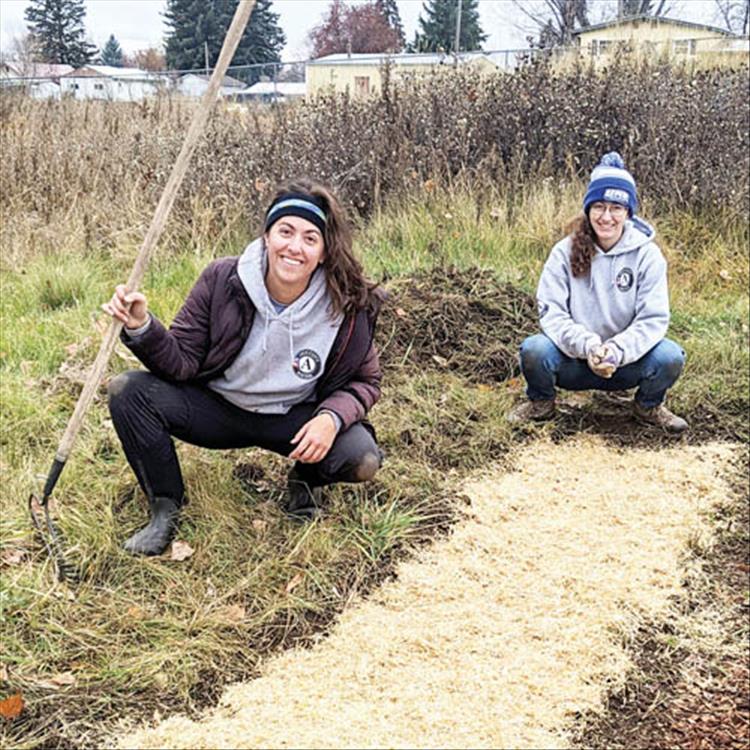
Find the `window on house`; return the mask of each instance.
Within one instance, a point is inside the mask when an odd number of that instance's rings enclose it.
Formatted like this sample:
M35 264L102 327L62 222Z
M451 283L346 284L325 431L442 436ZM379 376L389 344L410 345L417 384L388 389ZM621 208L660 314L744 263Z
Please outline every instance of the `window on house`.
M101 83L95 83L94 85L94 89L97 90L103 90L104 88L103 84Z
M360 95L365 95L369 94L370 90L370 78L367 76L355 76L354 82L355 86L355 94Z
M592 40L591 49L592 56L599 56L604 55L611 51L612 51L613 43L611 40L596 40Z
M680 39L678 40L674 40L673 47L675 54L682 55L696 55L696 39Z

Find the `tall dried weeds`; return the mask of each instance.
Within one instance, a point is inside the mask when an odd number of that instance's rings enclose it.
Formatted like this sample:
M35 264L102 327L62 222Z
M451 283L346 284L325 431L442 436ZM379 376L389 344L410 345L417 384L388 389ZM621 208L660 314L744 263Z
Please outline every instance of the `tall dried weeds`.
M358 212L367 213L385 199L431 179L451 179L460 174L491 181L510 195L537 177L585 177L604 151L619 149L644 193L658 207L697 210L718 208L743 217L750 207L748 180L750 165L748 68L701 70L625 60L599 72L583 66L559 72L545 65L531 65L517 72L489 76L470 71L452 71L388 82L378 97L364 101L331 92L296 106L218 111L192 164L173 217L172 230L199 243L250 220L255 223L277 180L306 173L334 184ZM98 249L140 237L180 146L193 104L174 99L159 99L139 104L103 102L42 102L6 95L0 101L0 206L5 218L1 239L7 252L32 243L36 249L63 249L67 242Z

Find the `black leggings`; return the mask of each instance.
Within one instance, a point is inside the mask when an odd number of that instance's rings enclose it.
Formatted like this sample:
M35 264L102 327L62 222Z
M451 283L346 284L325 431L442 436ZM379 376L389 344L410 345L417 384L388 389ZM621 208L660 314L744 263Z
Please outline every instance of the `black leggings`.
M317 404L305 403L292 407L287 414L262 414L250 412L234 405L203 385L168 382L148 372L137 370L124 373L114 378L109 385L109 406L113 421L127 458L142 488L148 497L168 497L182 502L184 486L172 436L198 446L217 449L242 448L256 446L286 456L295 448L289 441L313 415ZM382 457L371 429L361 422L339 433L327 455L317 464L296 463L297 477L313 487L340 482L359 482L371 478Z

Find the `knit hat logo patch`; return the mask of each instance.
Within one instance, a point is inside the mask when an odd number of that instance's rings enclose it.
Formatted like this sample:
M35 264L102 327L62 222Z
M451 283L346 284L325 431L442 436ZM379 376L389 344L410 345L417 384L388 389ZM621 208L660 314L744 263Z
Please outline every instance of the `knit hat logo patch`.
M622 204L626 206L629 205L629 200L628 193L624 190L613 188L605 189L603 196L606 201Z
M634 274L631 268L625 267L617 275L615 281L618 290L625 292L629 291L633 285L634 281Z
M320 357L316 352L310 349L303 349L295 355L292 365L293 370L298 377L304 380L308 380L314 378L320 373L322 365Z

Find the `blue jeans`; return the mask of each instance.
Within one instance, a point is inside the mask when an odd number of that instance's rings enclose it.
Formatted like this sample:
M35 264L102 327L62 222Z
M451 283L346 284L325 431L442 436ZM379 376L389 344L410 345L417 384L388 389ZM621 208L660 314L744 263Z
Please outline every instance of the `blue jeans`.
M555 386L568 390L624 390L637 387L635 399L643 408L652 408L662 403L668 389L677 381L685 362L685 351L670 339L664 339L638 360L619 368L609 380L592 373L585 359L576 359L566 356L545 334L537 334L524 340L520 348L521 370L527 382L527 395L530 400L551 400L555 398Z

